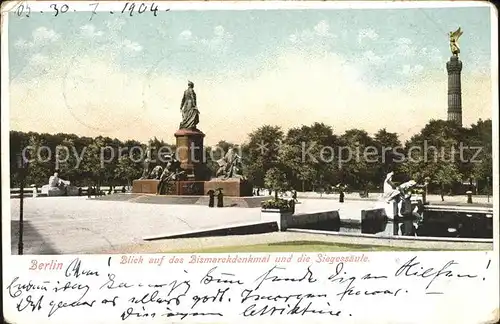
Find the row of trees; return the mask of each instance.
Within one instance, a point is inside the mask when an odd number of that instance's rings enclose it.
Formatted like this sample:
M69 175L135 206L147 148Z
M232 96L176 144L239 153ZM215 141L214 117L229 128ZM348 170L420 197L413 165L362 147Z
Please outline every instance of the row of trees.
M401 182L413 179L420 183L428 182L430 192L460 193L471 187L483 193L491 192L492 162L492 127L491 120L481 120L467 128L462 127L453 122L438 120L432 120L418 133L403 144L395 133L382 129L372 136L360 129L352 129L339 136L328 126L320 123L291 129L285 134L279 127L263 126L250 135L246 165L248 175L256 184L261 186L302 190L326 191L337 184L341 184L352 190L368 191L369 190L380 191L386 174L391 171L395 172L395 181ZM251 154L252 150L258 150L262 142L272 143L272 148L264 154Z
M467 129L452 122L433 119L418 133L403 144L395 133L382 129L372 136L362 129L351 129L338 136L330 126L321 123L289 129L286 133L278 126L265 125L252 132L246 142L240 145L220 140L216 148L205 147L207 168L214 176L218 166L216 162L230 147L236 147L241 153L243 174L258 187L265 188L295 189L301 191L325 191L339 183L353 190L379 190L386 173L394 170L396 181L405 181L411 178L419 182L429 181L431 191L438 189L457 190L457 186L466 182L477 184L480 192L486 192L492 176L492 120L480 120ZM43 134L10 131L11 185L17 186L19 169L16 160L23 148L30 147L30 163L26 171L27 183L40 186L46 183L49 176L57 169L63 179L71 180L75 185L101 184L114 185L124 185L141 176L143 166L142 161L148 145L134 140L122 141L105 137L81 137L71 134ZM154 148L169 148L174 152L175 146L155 138L148 144ZM153 156L158 161L158 152L153 150Z
M176 146L155 138L151 139L147 144L134 140L123 141L100 136L93 138L61 133L55 134L28 132L10 131L10 160L11 186L18 186L21 172L20 161L24 158L28 160L28 166L25 170L26 174L26 182L31 185L41 186L47 183L50 176L56 171L65 180L70 180L72 184L77 186L98 185L130 185L133 180L141 177L144 166L143 162L148 154L153 161L150 165L150 169L159 164L164 166L165 159L161 157L170 152L175 152ZM204 156L208 171L213 177L218 167L217 160L222 158L228 148L234 146L224 141L220 141L215 151L212 147L206 147Z

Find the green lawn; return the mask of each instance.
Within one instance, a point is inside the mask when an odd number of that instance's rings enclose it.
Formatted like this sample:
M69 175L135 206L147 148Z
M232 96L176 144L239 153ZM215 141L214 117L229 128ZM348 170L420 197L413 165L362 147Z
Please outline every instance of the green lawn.
M282 242L265 244L247 245L235 246L215 247L198 250L186 251L176 251L179 253L246 253L271 252L365 252L373 252L378 251L382 252L387 251L422 251L422 249L401 248L395 247L366 245L342 244L317 241L291 241L287 242ZM171 253L174 251L167 251Z

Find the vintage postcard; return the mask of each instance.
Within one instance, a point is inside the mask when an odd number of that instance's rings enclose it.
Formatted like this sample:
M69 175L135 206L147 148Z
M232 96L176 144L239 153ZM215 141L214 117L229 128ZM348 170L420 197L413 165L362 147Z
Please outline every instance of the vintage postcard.
M2 102L1 119L3 294L6 323L232 322L239 321L395 323L492 323L499 320L498 239L498 14L493 5L482 2L335 2L323 1L187 2L11 1L2 4Z

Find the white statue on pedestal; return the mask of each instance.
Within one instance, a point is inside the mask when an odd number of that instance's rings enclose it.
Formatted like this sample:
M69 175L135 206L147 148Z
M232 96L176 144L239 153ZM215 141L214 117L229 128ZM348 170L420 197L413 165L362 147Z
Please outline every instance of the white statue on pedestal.
M60 178L57 172L56 172L50 177L47 185L42 186L41 191L41 195L53 196L74 195L78 195L78 188L71 186L70 181L64 180Z
M400 185L390 192L387 198L387 202L389 202L393 200L397 200L396 197L405 198L409 193L412 188L416 186L416 182L414 180L410 180L410 181L404 183Z
M418 227L418 223L421 218L421 207L423 203L422 198L412 195L412 190L416 187L418 187L416 181L410 180L397 186L392 181L393 171L387 174L383 184L383 193L381 199L376 204L376 208L381 208L385 209L385 213L388 218L396 221L394 226L398 226L398 234L400 230L402 235L411 236L416 235L416 230Z
M388 199L391 194L396 188L396 187L392 181L393 172L389 172L386 176L386 179L384 180L383 187L383 198Z
M406 199L410 199L409 198L410 191L416 184L415 180L411 180L400 185L396 186L392 181L393 172L389 172L386 177L383 183L383 192L382 199L377 205L386 210L386 215L391 219L397 216L401 216L400 211L402 206L402 202Z

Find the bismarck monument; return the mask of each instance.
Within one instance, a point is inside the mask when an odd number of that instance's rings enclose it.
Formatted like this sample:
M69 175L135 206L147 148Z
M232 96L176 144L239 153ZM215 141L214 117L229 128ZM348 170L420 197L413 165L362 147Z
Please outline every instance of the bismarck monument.
M188 87L184 92L180 108L182 116L182 120L179 126L179 130L175 134L178 159L181 163L181 168L186 171L189 180L202 181L206 180L203 171L205 162L204 159L204 152L203 141L205 134L198 129L197 126L199 122L199 112L197 105L196 95L193 82L189 81L188 83Z
M460 49L458 44L458 40L463 33L460 27L455 31L449 33L450 41L450 48L452 55L446 65L448 76L448 120L456 122L462 127L462 111L461 88L461 79L462 63L459 57Z
M175 195L204 195L210 190L223 190L224 195L237 197L252 196L252 186L239 172L240 157L231 148L222 159L218 161L219 167L215 178L213 179L207 166L203 142L205 134L197 128L200 113L198 109L196 95L193 82L189 81L188 86L183 95L180 108L182 117L178 130L174 135L176 139L176 153L167 157L167 162L165 166L157 165L153 170L149 170L151 159L150 154L145 158L143 176L139 179L133 181L133 193L141 193Z

